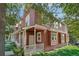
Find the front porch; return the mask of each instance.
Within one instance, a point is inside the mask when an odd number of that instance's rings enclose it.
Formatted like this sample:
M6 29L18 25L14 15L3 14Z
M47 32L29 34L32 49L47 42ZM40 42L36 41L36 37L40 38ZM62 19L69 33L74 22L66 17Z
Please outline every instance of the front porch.
M30 56L35 53L40 52L45 52L50 51L63 47L67 45L67 43L56 45L50 46L44 49L44 44L43 43L41 44L31 45L27 45L26 49L28 50L24 51L27 53L24 55L30 55Z
M25 49L26 55L29 54L40 51L47 51L55 49L59 47L61 47L67 44L63 43L60 42L61 39L59 33L58 35L58 31L56 36L58 37L58 38L52 42L51 41L51 31L47 28L43 26L37 25L33 25L35 26L32 26L24 31L27 31L25 32L26 34L25 38L26 37L25 41L26 39L25 45ZM53 45L50 44L53 43Z
M36 26L33 26L26 30L26 51L24 51L28 53L26 54L29 54L40 51L48 51L53 50L59 47L61 47L68 44L64 44L67 42L64 43L61 43L60 41L61 39L59 34L58 31L56 36L58 37L55 41L51 42L51 31L46 28L46 27L38 25L34 25ZM53 43L53 45L50 44Z
M45 31L48 29L43 26L37 25L36 25L32 27L30 27L30 28L26 30L26 51L24 52L28 52L25 54L29 54L39 51L44 51L45 47L45 39L44 41L45 37Z

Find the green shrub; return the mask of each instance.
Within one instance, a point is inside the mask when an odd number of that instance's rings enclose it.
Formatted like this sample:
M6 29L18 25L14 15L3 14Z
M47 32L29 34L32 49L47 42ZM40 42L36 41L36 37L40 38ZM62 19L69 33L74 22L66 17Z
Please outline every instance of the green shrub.
M23 48L19 47L18 48L14 42L13 47L13 49L12 49L15 55L18 56L23 56L24 55L24 51Z
M13 49L14 54L18 56L23 56L24 54L23 48L17 47L19 48L15 47Z
M32 55L35 56L79 56L79 47L70 45L68 46L66 46L52 51L46 52L39 52L35 54Z

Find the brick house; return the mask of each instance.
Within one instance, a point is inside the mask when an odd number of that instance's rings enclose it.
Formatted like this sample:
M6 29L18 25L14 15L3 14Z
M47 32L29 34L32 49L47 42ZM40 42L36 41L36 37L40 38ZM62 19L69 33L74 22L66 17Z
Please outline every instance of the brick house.
M68 43L69 39L68 31L67 28L66 24L61 22L62 23L56 22L54 22L50 27L50 24L41 24L41 21L39 20L41 20L39 15L35 10L31 9L30 10L29 12L25 12L24 16L23 16L21 21L14 26L14 32L12 34L12 38L15 38L11 40L15 42L17 46L21 46L22 47L26 50L30 51L33 50L33 51L36 50L45 50L46 51L54 49L56 47L62 46Z

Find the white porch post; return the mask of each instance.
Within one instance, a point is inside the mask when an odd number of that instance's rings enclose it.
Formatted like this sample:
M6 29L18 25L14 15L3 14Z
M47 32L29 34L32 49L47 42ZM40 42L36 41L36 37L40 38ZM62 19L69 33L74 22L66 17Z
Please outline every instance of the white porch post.
M66 38L67 36L66 42L67 40L67 46L69 43L69 36L70 35L66 34L67 35Z
M15 42L15 34L12 34L12 40L10 41Z
M36 28L34 28L34 39L33 43L34 41L33 48L34 50L30 51L30 57L34 51L35 51L36 47Z
M34 28L34 45L36 49L36 28Z
M19 46L21 46L21 32L19 32Z
M27 52L26 51L26 39L27 41L26 36L27 36L26 33L26 29L24 27L23 36L23 46L24 50L24 54L25 56Z
M44 30L44 50L46 46L45 44L46 42L46 31L48 30Z
M11 40L13 43L13 34L11 34Z

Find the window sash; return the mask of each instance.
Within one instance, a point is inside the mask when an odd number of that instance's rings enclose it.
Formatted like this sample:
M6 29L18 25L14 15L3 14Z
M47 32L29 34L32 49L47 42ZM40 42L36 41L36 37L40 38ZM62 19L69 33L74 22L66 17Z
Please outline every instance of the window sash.
M37 42L41 42L41 32L37 32ZM40 39L39 40L39 38L40 38Z
M57 33L55 32L51 32L51 40L56 40L57 38Z

